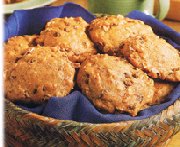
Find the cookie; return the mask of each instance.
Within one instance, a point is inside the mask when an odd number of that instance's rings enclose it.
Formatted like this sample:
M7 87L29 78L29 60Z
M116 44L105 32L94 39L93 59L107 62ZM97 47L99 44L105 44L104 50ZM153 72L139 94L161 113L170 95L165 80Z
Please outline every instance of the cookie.
M89 99L94 105L98 109L107 111L109 113L114 113L116 110L120 112L129 112L132 116L136 116L138 112L144 108L144 105L151 103L154 92L154 84L153 80L148 77L144 72L139 69L134 68L133 66L124 59L119 57L109 56L106 54L96 55L92 56L82 63L79 71L77 77L77 82L79 86L82 91Z
M22 56L27 50L27 48L31 47L36 46L35 41L36 37L35 35L33 36L17 36L9 38L7 42L4 45L4 58L5 62L12 63L16 62L16 59Z
M165 101L168 94L170 94L172 90L173 90L176 85L175 83L161 82L163 81L159 82L155 81L154 84L155 89L154 92L153 100L151 105L158 104L159 104Z
M128 59L130 63L134 65L136 67L141 69L147 73L147 74L153 78L158 78L163 80L167 80L171 81L178 82L180 81L180 55L178 51L163 39L159 38L158 36L152 35L141 35L143 36L138 36L129 38L125 43L123 47L123 48L120 49L122 54Z
M33 47L29 48L29 52L15 63L11 65L11 67L6 71L5 76L5 92L6 98L14 102L19 101L26 103L30 102L37 103L41 103L46 100L53 96L60 97L66 96L70 92L73 87L73 83L75 71L71 61L68 59L66 54L59 51L58 48L48 47Z
M88 25L86 21L85 21L80 17L75 17L77 18L69 17L71 18L64 17L66 18L55 18L48 22L46 26L45 25L45 30L41 32L39 37L36 40L36 42L42 46L48 46L53 47L57 46L60 47L60 50L69 53L67 54L70 60L74 62L78 62L80 63L86 59L86 57L87 57L93 54L96 54L96 49L94 48L94 44L91 42L86 33L86 29Z
M144 24L144 22L138 20L134 20L129 18L126 18L120 15L110 15L112 16L108 16L100 17L95 19L91 22L89 27L88 30L89 35L91 39L102 52L107 53L111 55L117 54L117 51L118 53L120 47L122 46L124 41L131 36L135 36L139 34L152 34L153 32L151 27Z

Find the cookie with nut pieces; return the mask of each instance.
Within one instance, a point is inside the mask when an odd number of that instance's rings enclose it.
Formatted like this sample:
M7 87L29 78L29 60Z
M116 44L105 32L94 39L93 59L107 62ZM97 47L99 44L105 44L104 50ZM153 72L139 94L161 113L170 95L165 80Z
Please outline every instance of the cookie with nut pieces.
M74 83L74 78L75 70L72 63L64 52L60 52L58 48L54 47L33 47L28 50L26 55L22 57L15 63L11 65L8 70L5 70L5 76L4 80L5 92L6 98L14 102L19 101L26 103L30 102L37 103L41 103L53 96L62 97L67 95L73 89Z
M119 49L123 44L124 41L131 36L135 36L141 34L152 34L153 32L151 27L147 25L145 25L143 21L137 20L132 19L124 17L121 15L109 15L111 16L106 16L97 18L93 20L90 24L89 29L88 27L88 32L91 39L95 44L102 52L107 53L111 55L114 55L118 53Z
M149 75L150 77L155 78L159 78L159 79L171 81L176 82L180 82L180 56L179 51L172 46L163 39L159 38L158 36L152 35L140 35L142 36L131 37L125 42L123 47L120 49L122 54L128 59L130 63L134 65L136 67L141 69Z
M93 54L96 54L96 50L93 43L88 37L86 33L86 29L88 25L88 23L80 17L68 17L70 18L64 17L66 18L55 18L51 20L46 24L45 29L46 30L41 31L40 35L36 40L37 43L42 46L48 46L53 47L57 46L60 47L61 51L67 52L67 54L70 60L74 62L80 62L80 63L86 59L86 57L87 57Z
M119 57L109 56L106 54L100 54L92 56L82 63L77 78L77 82L82 91L89 99L94 105L98 109L107 111L109 113L114 113L115 111L122 112L129 112L132 116L136 116L138 112L144 108L144 105L151 103L153 98L154 90L154 84L153 80L148 77L143 71L134 67L124 59Z

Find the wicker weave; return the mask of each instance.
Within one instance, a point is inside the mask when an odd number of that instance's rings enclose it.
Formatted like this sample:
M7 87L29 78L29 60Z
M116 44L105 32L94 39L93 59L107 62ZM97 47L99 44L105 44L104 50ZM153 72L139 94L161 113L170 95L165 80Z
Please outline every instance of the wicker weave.
M140 147L143 146L165 146L168 140L174 135L180 131L180 97L174 104L170 106L159 114L143 120L127 121L115 123L103 124L99 124L81 123L73 121L59 120L51 118L38 115L22 109L5 99L5 139L6 145L16 147L26 146L37 147L46 146L51 147L60 146L65 146L72 147L77 146L81 147L90 146L104 146L102 147L111 146L118 146L122 147L127 146L131 147L136 146Z

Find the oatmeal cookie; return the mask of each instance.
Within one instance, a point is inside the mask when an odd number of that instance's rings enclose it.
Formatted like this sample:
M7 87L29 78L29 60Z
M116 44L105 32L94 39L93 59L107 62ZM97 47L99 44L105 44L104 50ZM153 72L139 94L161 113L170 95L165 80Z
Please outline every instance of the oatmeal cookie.
M132 19L123 17L122 15L112 15L110 16L106 16L97 18L91 22L89 27L88 30L89 35L91 39L96 45L100 50L111 55L116 54L119 50L119 49L123 44L124 41L131 36L135 36L139 34L152 34L153 32L151 27L147 25L144 24L144 22L137 20Z
M17 36L9 38L7 42L4 45L4 61L9 63L13 63L17 61L15 60L20 57L26 52L27 48L31 47L36 46L35 41L36 37L35 35L33 36Z
M73 87L73 82L75 71L71 61L67 58L66 54L59 51L58 48L52 47L33 47L28 50L26 55L21 58L8 69L5 74L5 94L6 98L12 101L19 101L26 102L40 103L48 99L53 96L61 97L65 96L70 92Z
M178 82L180 81L180 55L178 51L163 39L159 38L158 36L152 35L142 35L140 36L132 37L127 40L124 45L123 48L120 49L122 53L129 61L132 64L136 67L141 69L147 73L147 74L153 78L159 78L163 80L167 80L171 81Z
M85 60L88 56L96 53L96 49L94 48L94 44L91 42L86 33L86 29L88 25L86 21L85 21L80 17L75 17L77 18L69 17L71 18L64 17L66 18L55 18L48 22L45 27L45 30L41 32L39 37L37 38L36 42L42 46L49 46L53 47L57 46L60 47L61 51L67 52L68 54L69 59L74 62L81 62Z
M91 57L84 61L81 66L77 76L77 82L83 93L87 95L87 96L98 109L104 110L110 113L114 113L116 110L120 112L128 112L133 116L137 116L138 111L143 109L145 104L148 104L152 102L152 98L154 93L154 84L153 80L148 77L144 72L139 69L134 68L133 66L124 59L119 57L109 56L105 54L91 56Z

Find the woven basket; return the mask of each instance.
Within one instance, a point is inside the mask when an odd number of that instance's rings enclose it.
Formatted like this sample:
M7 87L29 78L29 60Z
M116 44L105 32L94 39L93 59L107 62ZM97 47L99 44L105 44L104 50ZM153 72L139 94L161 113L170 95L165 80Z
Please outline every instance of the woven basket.
M79 122L64 120L59 120L51 118L38 115L28 111L22 109L18 107L9 101L5 99L5 142L7 146L19 147L24 146L38 147L45 146L52 147L59 146L57 147L65 146L72 147L77 146L81 147L90 146L104 146L102 147L111 146L118 146L122 147L126 146L131 147L136 146L140 147L141 146L166 146L171 137L180 131L180 97L174 104L170 106L165 110L158 114L146 119L140 120L119 122L115 123L103 124L79 123Z

